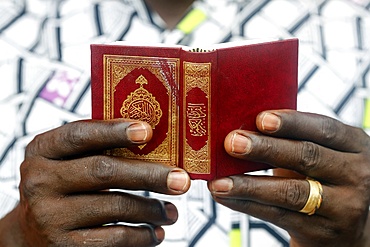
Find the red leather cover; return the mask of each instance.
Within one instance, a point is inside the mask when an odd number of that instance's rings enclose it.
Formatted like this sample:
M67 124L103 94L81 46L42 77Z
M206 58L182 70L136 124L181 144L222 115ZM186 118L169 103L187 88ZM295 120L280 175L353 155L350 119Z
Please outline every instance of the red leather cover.
M167 47L133 46L121 44L99 45L91 45L92 79L92 115L94 119L132 118L147 121L153 128L153 139L147 144L139 147L108 150L109 154L155 162L161 162L169 165L181 167L188 171L192 179L210 180L215 178L270 168L267 164L243 161L233 158L226 153L223 146L224 139L229 132L235 129L244 129L256 131L255 118L259 112L269 109L296 109L297 83L298 39L290 39L278 41L222 48L206 52L188 52L179 47Z

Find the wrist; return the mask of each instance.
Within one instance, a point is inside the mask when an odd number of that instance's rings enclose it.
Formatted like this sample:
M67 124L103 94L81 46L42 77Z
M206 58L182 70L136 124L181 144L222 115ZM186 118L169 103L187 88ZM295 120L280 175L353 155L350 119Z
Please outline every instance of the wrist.
M15 247L24 246L22 238L22 234L21 230L19 226L18 215L18 207L17 207L7 214L4 218L0 219L0 246L5 247L12 246L10 247Z

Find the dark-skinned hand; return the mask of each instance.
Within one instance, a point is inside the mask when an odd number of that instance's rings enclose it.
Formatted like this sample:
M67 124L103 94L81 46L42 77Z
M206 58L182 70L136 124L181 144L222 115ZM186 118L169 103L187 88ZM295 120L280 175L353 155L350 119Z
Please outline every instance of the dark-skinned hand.
M308 247L342 247L369 246L369 225L368 215L370 196L370 138L362 129L349 126L338 121L324 116L298 112L290 110L264 111L256 119L257 126L261 133L250 132L242 130L235 130L225 138L225 148L228 153L236 158L262 162L270 164L274 167L288 169L283 176L276 169L275 176L240 175L216 180L209 182L208 187L216 201L230 208L259 218L270 222L288 231L291 237L291 246ZM308 198L310 188L306 176L320 182L323 188L322 205L312 216L299 212L304 206Z
M19 205L0 222L0 246L127 246L156 246L164 239L164 229L160 226L173 224L177 220L178 214L176 207L171 203L143 197L111 189L138 190L146 190L171 195L177 195L182 194L188 190L190 185L189 175L181 169L160 164L149 163L117 157L103 155L102 151L108 149L143 144L150 140L152 131L149 125L141 122L125 120L99 121L90 121L86 120L71 123L37 136L26 148L25 159L21 166L20 199ZM113 224L111 223L123 222L128 224Z

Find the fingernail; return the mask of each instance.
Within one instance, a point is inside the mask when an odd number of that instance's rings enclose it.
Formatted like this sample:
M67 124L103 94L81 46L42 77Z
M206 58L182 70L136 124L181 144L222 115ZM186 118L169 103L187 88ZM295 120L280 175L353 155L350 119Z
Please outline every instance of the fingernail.
M212 187L211 185L212 191L213 192L229 192L233 187L233 180L229 178L223 178L221 179L220 179L212 181Z
M281 124L281 119L277 115L269 113L265 113L262 119L262 126L263 130L271 132L273 132L279 129Z
M164 240L165 234L164 230L163 228L158 226L158 227L155 228L154 231L156 237L159 242L162 242Z
M165 203L165 207L167 219L171 222L168 223L173 223L177 221L178 217L178 212L176 207L171 203Z
M181 170L172 170L168 175L167 180L167 184L168 188L175 191L182 192L187 188L189 181L190 180L188 175L185 171Z
M232 153L237 154L246 154L250 152L251 148L251 142L250 138L247 137L237 133L235 133L232 138L231 141Z
M141 143L146 141L148 137L148 133L147 126L142 123L132 123L126 130L126 132L128 139L135 143Z

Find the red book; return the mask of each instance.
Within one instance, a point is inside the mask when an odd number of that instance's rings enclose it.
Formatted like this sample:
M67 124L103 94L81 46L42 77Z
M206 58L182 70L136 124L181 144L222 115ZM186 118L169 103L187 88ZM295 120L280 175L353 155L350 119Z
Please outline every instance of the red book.
M298 39L290 39L253 44L239 43L213 47L208 50L191 50L178 46L134 46L126 43L100 44L91 44L92 78L92 118L98 119L131 118L148 122L153 127L153 139L143 146L110 150L106 152L113 155L120 155L130 158L154 162L160 162L173 166L179 166L188 171L192 179L202 179L206 180L269 168L267 164L239 160L228 155L224 149L224 139L230 131L237 129L256 131L255 118L261 111L271 109L296 109L297 85Z

